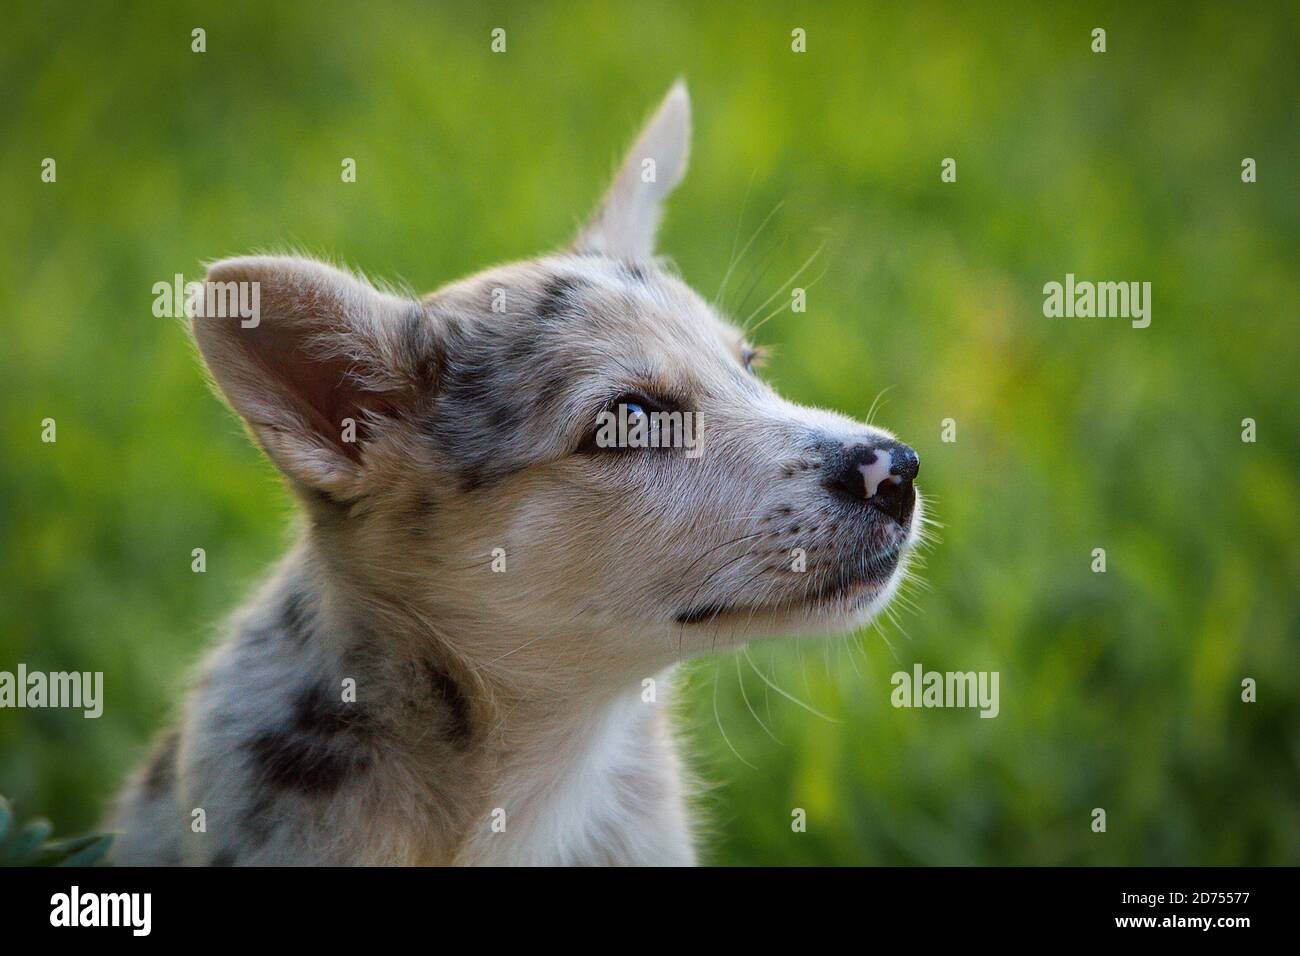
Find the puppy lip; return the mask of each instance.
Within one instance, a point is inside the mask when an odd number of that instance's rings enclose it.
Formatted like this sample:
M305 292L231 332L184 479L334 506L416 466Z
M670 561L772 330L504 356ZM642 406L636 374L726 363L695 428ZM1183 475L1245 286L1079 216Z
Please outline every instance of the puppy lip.
M877 593L888 585L898 568L903 549L902 544L891 546L868 557L861 571L855 569L824 585L806 599L810 603L851 596Z
M806 607L814 607L827 601L845 598L871 599L888 585L897 569L905 545L899 543L873 555L866 561L872 572L846 574L801 597L797 603L789 606L790 610ZM734 604L723 601L713 601L679 612L675 617L676 622L684 625L710 622L722 616L740 613L752 614L783 609L782 603L753 605Z

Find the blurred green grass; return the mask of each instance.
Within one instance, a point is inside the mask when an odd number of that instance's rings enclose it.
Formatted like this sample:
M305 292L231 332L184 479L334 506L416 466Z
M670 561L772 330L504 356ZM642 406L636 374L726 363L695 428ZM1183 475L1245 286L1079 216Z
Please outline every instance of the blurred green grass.
M742 319L824 242L806 314L774 316L759 338L777 350L767 374L788 397L860 416L888 388L878 420L918 448L943 535L899 620L846 639L779 643L689 665L686 731L705 793L711 863L1223 864L1300 862L1297 493L1297 15L1295 6L974 5L418 4L180 4L15 6L0 44L5 343L0 352L0 668L104 670L109 704L96 722L59 710L0 710L0 790L65 831L86 828L170 711L213 628L288 541L289 498L205 384L178 325L151 315L152 285L216 257L294 244L424 290L483 266L561 244L594 202L638 121L679 73L691 83L697 125L691 173L672 201L660 246L706 296L719 286L732 250L777 209L730 282L724 304ZM919 661L930 670L999 670L1002 715L892 709L889 676ZM1139 332L1122 320L1043 318L1041 286L1065 276L1153 283L1153 325ZM489 53L492 27L508 29L508 53ZM208 573L190 573L190 548L207 548ZM1240 703L1241 678L1259 680L1259 702ZM1108 53L1089 52L1092 27L1108 29ZM1109 573L1089 572L1092 548L1107 548ZM38 180L43 157L57 158L58 184ZM808 53L790 53L792 27L808 30ZM1091 808L1107 808L1108 833L1090 832ZM1259 183L1239 181L1244 156L1258 160ZM340 183L342 157L357 158L358 182ZM1240 442L1242 418L1258 420L1259 443ZM58 444L39 442L44 417L58 420ZM945 156L958 159L958 183L939 182ZM207 29L208 53L189 52L194 26ZM792 808L808 810L808 832L791 833ZM957 420L957 443L939 442L942 419Z

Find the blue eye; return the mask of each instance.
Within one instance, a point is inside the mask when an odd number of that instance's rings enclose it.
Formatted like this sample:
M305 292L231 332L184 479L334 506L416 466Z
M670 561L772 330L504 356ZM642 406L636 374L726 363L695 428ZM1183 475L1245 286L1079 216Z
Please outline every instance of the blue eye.
M665 410L658 402L637 393L627 392L606 404L596 417L596 423L575 451L584 454L592 454L603 451L630 448L659 447L646 442L655 440L660 426L656 415Z

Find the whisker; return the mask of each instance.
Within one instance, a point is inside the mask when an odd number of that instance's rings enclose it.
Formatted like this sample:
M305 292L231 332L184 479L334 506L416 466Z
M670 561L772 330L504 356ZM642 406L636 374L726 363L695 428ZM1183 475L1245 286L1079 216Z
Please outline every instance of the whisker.
M752 335L768 321L787 308L792 306L793 302L785 302L767 314L758 322L753 326L745 331L747 335ZM826 269L806 285L805 290L813 287L826 275ZM797 275L789 281L794 281Z
M748 322L759 312L766 308L778 296L791 286L816 259L825 248L825 242L822 242L812 254L787 281L752 312L742 324L748 333Z
M887 392L888 392L895 386L889 385L879 391L874 399L865 416L865 422L869 425L874 424L874 416L878 410L878 406Z
M755 667L755 672L770 689L813 715L832 723L842 723L842 721L825 714L791 694L770 680ZM749 657L748 648L744 648L744 652L747 658Z
M737 654L732 654L735 663L738 682L740 684L741 694L746 706L755 720L771 739L780 745L784 746L783 742L774 734L763 720L758 715L751 704L747 694L745 684L740 667L740 656Z
M761 259L756 260L748 274L745 294L735 311L736 315L744 312L750 298L757 289L775 258L786 246L788 242L788 237L783 237L778 246L769 247Z
M739 255L734 255L723 278L722 282L714 298L714 302L721 302L722 296L734 269L748 252L750 248L763 232L769 222L784 205L785 200L780 200L760 223L755 232L740 251ZM739 233L739 222L737 228L737 237ZM742 219L743 217L743 204L742 206Z
M718 708L717 691L720 680L720 660L715 670L713 693L713 710L716 723L722 738L736 758L752 769L759 769L746 760L739 752L731 742L722 725Z

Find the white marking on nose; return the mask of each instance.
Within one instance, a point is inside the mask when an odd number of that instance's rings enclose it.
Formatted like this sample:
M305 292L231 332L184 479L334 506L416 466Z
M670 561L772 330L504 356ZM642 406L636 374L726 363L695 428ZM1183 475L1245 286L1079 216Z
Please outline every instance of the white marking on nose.
M888 480L894 484L901 484L900 476L890 474L892 466L892 452L887 449L875 449L875 459L869 464L860 464L858 467L863 476L866 497L870 498L874 496L881 482Z

